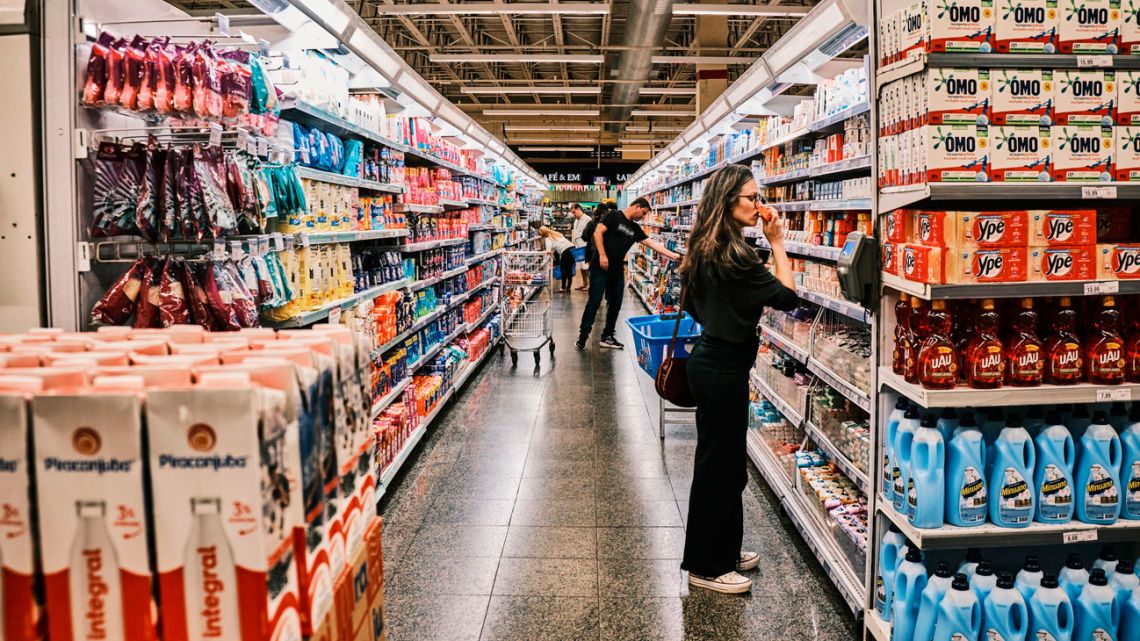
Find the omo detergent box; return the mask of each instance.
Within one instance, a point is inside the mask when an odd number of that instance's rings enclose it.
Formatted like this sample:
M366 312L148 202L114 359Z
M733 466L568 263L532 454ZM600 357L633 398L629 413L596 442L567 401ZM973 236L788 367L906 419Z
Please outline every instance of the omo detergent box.
M1030 229L1030 238L1029 243L1031 247L1090 245L1097 243L1097 212L1093 210L1032 210L1028 212Z
M1096 248L1097 254L1097 279L1140 279L1140 244L1098 244Z
M1061 54L1115 54L1119 52L1122 17L1120 0L1060 0L1061 4L1058 21L1057 48Z
M990 123L991 105L991 92L990 73L988 69L946 68L934 68L923 73L925 86L917 93L925 98L927 102L926 110L920 108L913 110L925 114L929 124L964 123L984 126Z
M1050 169L1052 145L1050 127L1035 125L1004 125L991 127L991 177L994 182L1052 182L1052 175Z
M925 51L929 40L929 22L927 14L927 1L933 2L937 0L923 0L907 7L899 15L898 21L895 26L892 40L896 48L893 62L904 62L918 57Z
M1111 181L1113 176L1114 162L1114 128L1110 126L1088 125L1053 126L1053 180L1072 182L1092 182Z
M1051 125L1055 116L1053 71L1049 69L994 69L989 73L992 87L992 104L991 115L993 123L997 125Z
M1129 70L1116 72L1117 84L1117 95L1116 124L1121 125L1140 125L1140 71Z
M1013 282L1025 281L1028 276L1028 248L1023 247L1012 247L948 249L944 257L947 283L958 284Z
M1058 0L998 0L998 5L995 9L994 48L999 53L1053 54L1056 50L1056 39L1058 27Z
M960 52L989 53L993 51L994 6L992 0L928 0L925 5L928 34L927 50L931 52Z
M923 147L919 156L926 156L926 182L987 182L989 178L989 135L987 126L964 124L927 125L918 129L918 139Z
M1140 126L1119 126L1115 128L1117 144L1114 172L1115 180L1123 182L1140 182Z
M1101 69L1077 69L1054 71L1055 87L1055 120L1056 124L1099 125L1112 125L1117 115L1116 107L1117 89L1116 76L1114 71Z
M1140 54L1140 0L1123 0L1121 8L1121 31L1119 53L1126 55Z
M1038 247L1029 249L1030 265L1029 281L1057 281L1090 280L1096 278L1097 266L1097 252L1094 245L1084 245L1065 247Z

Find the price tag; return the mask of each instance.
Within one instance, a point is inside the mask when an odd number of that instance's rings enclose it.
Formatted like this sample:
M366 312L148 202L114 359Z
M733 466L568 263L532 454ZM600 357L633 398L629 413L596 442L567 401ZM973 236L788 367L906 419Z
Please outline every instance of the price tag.
M225 241L222 239L216 239L213 241L212 252L213 259L220 260L224 258L225 254Z
M301 247L306 247L310 246L310 239L308 233L297 233L297 239Z
M231 34L230 29L230 21L229 16L217 11L214 15L217 25L219 34L223 36L228 36Z
M258 138L256 142L257 146L256 155L263 157L268 155L268 141L264 138Z
M216 123L211 123L209 126L210 131L209 138L209 144L213 147L221 144L222 130L221 126Z
M1097 529L1090 529L1088 530L1082 530L1067 532L1063 532L1063 543L1066 544L1097 541Z
M281 233L277 232L272 234L272 242L274 250L279 252L284 250L285 246L283 237Z
M1082 186L1081 199L1117 199L1117 190L1116 186Z
M1096 392L1096 398L1097 402L1132 401L1132 390L1129 388L1110 388L1108 389L1098 389Z
M231 257L235 260L241 260L245 255L241 241L235 240L230 242L230 253Z
M310 160L309 151L307 147L301 147L300 152L301 159L302 163L307 164L311 161Z
M1113 66L1113 59L1111 55L1082 55L1077 57L1077 64L1079 68L1108 68Z
M1119 281L1106 281L1104 282L1098 282L1086 283L1084 286L1084 293L1086 296L1091 295L1101 295L1114 294L1119 292Z
M328 319L330 324L338 324L340 323L342 311L339 306L332 309L329 314Z

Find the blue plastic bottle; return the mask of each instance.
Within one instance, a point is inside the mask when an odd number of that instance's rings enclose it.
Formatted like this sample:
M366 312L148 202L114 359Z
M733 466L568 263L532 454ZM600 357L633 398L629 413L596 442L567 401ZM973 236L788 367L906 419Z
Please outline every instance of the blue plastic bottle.
M1134 590L1130 598L1121 604L1121 613L1120 638L1116 641L1140 641L1140 590Z
M984 632L978 638L983 641L1026 641L1026 636L1029 626L1029 617L1028 608L1024 599L1018 590L1014 589L1014 581L1011 573L1003 572L997 580L994 588L983 601L983 624Z
M1123 449L1123 456L1120 473L1122 488L1124 499L1121 512L1121 518L1132 520L1140 520L1140 403L1133 403L1130 421L1122 430L1120 436Z
M899 423L904 417L909 404L905 397L900 397L897 401L894 408L887 417L886 437L883 447L883 469L882 494L887 501L893 503L893 493L894 479L893 472L896 467L895 463L894 442L897 435L897 430Z
M914 641L914 633L920 607L922 594L928 582L928 576L922 562L921 552L917 548L908 545L906 556L896 571L892 602L892 641Z
M986 599L994 589L998 580L994 570L988 561L984 560L978 564L974 575L970 580L971 585L975 592L980 603L984 604ZM1011 574L1011 586L1013 585Z
M1043 412L1040 406L1032 406L1026 411L1025 422L1025 427L1034 438L1042 428L1046 426L1046 416Z
M1034 486L1036 494L1036 503L1035 520L1042 523L1060 524L1071 521L1074 509L1073 492L1073 469L1076 454L1075 445L1070 432L1061 422L1060 414L1051 410L1046 417L1046 426L1041 429L1035 438L1037 459L1034 476Z
M1108 413L1107 422L1119 433L1129 421L1129 415L1124 402L1113 402Z
M894 581L898 566L904 559L906 544L906 539L897 526L892 523L887 533L883 535L880 548L879 563L879 572L876 577L875 608L883 620L889 622L891 618Z
M1069 597L1071 601L1075 601L1088 582L1089 574L1079 553L1070 553L1064 566L1059 573L1059 583Z
M1097 411L1091 424L1079 441L1075 470L1076 517L1083 522L1103 525L1113 523L1118 519L1121 509L1121 487L1119 470L1123 456L1120 439L1113 428L1106 421L1105 414Z
M1140 588L1140 578L1136 575L1133 562L1129 560L1123 559L1117 562L1116 570L1109 579L1109 584L1115 592L1118 601L1122 604L1130 598L1133 591Z
M1073 605L1064 590L1059 587L1056 577L1050 574L1042 578L1040 587L1037 591L1034 598L1026 601L1030 614L1030 625L1027 639L1035 641L1072 641L1073 637L1074 618Z
M946 408L942 410L937 422L937 429L942 434L944 443L948 443L952 437L954 430L958 427L959 423L957 412L952 408Z
M1088 583L1074 604L1075 618L1073 641L1116 641L1120 623L1121 611L1116 599L1116 594L1108 584L1108 580L1103 570L1093 569Z
M1090 569L1101 569L1110 580L1115 571L1118 561L1118 557L1116 549L1113 545L1104 545L1101 549L1097 558Z
M981 424L981 428L987 444L991 447L1006 424L1005 416L1000 408L990 408ZM987 461L987 465L992 464L992 453L987 450L991 457Z
M1041 568L1040 562L1038 557L1034 555L1030 555L1026 557L1023 566L1016 576L1015 584L1017 588L1021 593L1024 599L1028 602L1032 599L1036 591L1040 586L1044 575Z
M933 639L937 641L975 641L980 638L982 623L982 608L975 594L971 591L967 577L961 573L954 575L949 591L938 605L938 611Z
M926 413L922 418L919 429L914 435L911 448L910 467L910 478L908 486L908 513L911 524L918 528L928 529L941 527L944 523L945 481L945 445L942 435L937 428L937 419L933 413Z
M939 605L949 590L954 577L948 562L941 561L923 589L913 637L914 641L930 641L933 637L939 611Z
M946 522L959 527L977 526L985 523L988 509L988 495L985 477L986 445L981 431L976 427L972 413L962 417L947 447L946 497L945 502Z
M983 560L980 549L978 548L968 548L962 562L957 569L957 573L965 574L967 578L972 580L978 566Z
M1074 406L1070 419L1068 423L1070 431L1075 441L1079 441L1091 423L1092 419L1087 406L1082 404L1078 404Z
M1034 445L1028 433L1020 424L1020 416L1011 413L994 444L994 452L991 457L993 468L988 478L990 491L989 504L989 517L991 522L1001 527L1018 528L1028 527L1034 516L1034 492L1031 485L1034 475L1036 456Z
M920 425L919 413L916 406L910 406L898 425L894 442L895 467L892 471L894 485L892 497L894 508L899 514L909 516L909 507L907 489L910 479L911 446L913 442L913 438Z

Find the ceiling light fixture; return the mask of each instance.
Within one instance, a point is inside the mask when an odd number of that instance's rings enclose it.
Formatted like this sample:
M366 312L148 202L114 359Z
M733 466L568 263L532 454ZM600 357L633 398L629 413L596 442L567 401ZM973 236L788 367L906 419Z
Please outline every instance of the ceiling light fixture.
M634 116L661 117L695 117L696 115L693 111L685 110L661 110L635 109L630 113Z
M506 131L517 131L536 132L540 131L544 132L549 131L584 132L597 132L601 130L600 126L562 126L530 125L507 125L502 128Z
M673 127L652 125L632 125L624 128L626 132L637 132L641 133L648 132L657 133L659 132L664 133L666 132L675 133L683 131L684 127Z
M525 109L486 109L481 112L486 116L598 116L600 112L596 109L535 109L531 110Z
M639 95L695 95L697 92L696 88L668 87L652 88L654 87L644 87L639 90Z
M601 93L601 87L461 87L461 93L469 95L491 95L495 94L514 95L539 94L546 95L569 94L580 95L597 94Z
M594 147L564 147L556 146L544 147L519 147L519 151L526 152L552 152L556 151L575 152L590 152L594 151Z
M555 63L602 64L604 60L604 55L580 54L558 54L536 53L534 54L435 54L430 56L430 61L438 63Z
M669 64L680 65L750 65L760 58L748 57L715 56L652 56L650 61L654 64L671 65Z
M374 8L376 15L497 15L501 14L530 15L605 15L610 13L609 3L502 3L498 2L486 3L474 3L461 2L452 4L433 3L388 5L382 4Z
M659 144L667 142L669 141L654 139L625 138L620 138L619 142L627 144Z
M507 140L508 144L516 145L521 144L546 143L590 144L595 143L595 139L585 138L569 138L565 139L551 138L523 138Z
M780 6L774 5L718 4L674 3L672 10L674 16L686 15L691 16L709 15L738 16L787 17L801 17L807 15L813 7L806 6Z

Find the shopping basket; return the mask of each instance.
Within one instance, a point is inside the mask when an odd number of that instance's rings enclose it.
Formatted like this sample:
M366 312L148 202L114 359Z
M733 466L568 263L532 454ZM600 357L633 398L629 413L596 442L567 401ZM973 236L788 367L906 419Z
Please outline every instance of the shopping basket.
M575 264L572 268L571 278L576 275L577 263L585 260L586 247L573 247L572 252L575 260ZM553 270L553 278L559 281L562 277L559 264L555 264Z
M676 322L676 314L665 314L633 317L627 320L634 339L634 345L639 366L651 377L655 377L669 347ZM692 347L700 336L701 326L685 312L678 330L675 354L681 357L687 357Z

